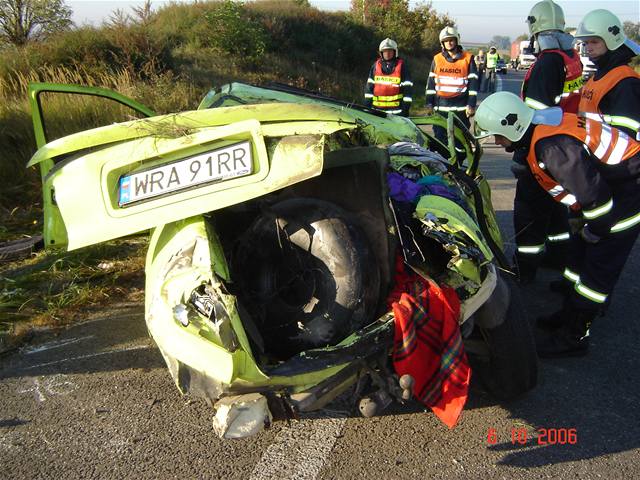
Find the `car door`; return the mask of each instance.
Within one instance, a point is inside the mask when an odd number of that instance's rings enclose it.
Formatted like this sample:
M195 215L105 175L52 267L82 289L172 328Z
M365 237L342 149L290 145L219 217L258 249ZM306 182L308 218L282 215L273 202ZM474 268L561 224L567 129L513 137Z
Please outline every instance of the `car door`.
M121 120L129 120L132 112L139 118L144 118L156 115L152 110L138 102L113 91L104 88L50 83L31 83L28 92L37 149L41 149L50 142L67 134L76 132L69 131L70 124L68 120L71 112L68 106L76 104L79 116L81 108L79 98L100 98L114 104L118 104L131 113L125 114ZM45 246L65 247L69 238L55 198L55 193L51 184L47 184L46 180L48 175L57 163L63 162L65 158L55 157L44 159L38 163L43 184L43 205ZM86 123L86 115L81 120L77 118L76 123L81 129L86 129L97 125L93 122ZM115 116L104 116L112 121L117 121L118 111ZM58 118L54 115L48 115L52 110L58 113Z

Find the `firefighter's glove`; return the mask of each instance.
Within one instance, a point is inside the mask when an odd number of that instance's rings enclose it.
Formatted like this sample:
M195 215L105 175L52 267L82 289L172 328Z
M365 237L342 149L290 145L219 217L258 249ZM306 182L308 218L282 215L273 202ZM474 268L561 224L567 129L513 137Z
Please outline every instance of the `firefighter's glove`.
M590 231L588 225L585 225L580 232L581 237L586 243L595 244L601 239L601 237L595 234Z
M569 216L568 220L570 232L573 235L575 235L582 231L583 227L585 226L585 222L583 217L581 216Z
M465 112L467 117L470 118L474 116L475 114L475 108L470 106L467 106Z
M526 165L524 165L517 163L513 163L510 168L515 178L520 178L526 175L528 168Z
M426 105L426 115L433 115L434 113L434 107L431 105Z

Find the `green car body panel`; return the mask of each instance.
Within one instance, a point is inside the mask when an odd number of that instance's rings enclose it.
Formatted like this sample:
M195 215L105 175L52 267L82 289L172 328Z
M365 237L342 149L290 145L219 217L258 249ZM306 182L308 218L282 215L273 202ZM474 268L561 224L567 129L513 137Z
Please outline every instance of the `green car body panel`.
M469 174L476 178L484 201L490 206L490 190L470 158L474 153L462 132L440 116L412 120L391 115L387 116L298 95L235 83L207 95L197 110L153 117L151 110L113 92L85 87L38 84L32 86L29 93L34 111L34 125L39 148L28 165L41 167L45 207L45 233L47 245L64 246L71 250L150 229L151 237L146 263L146 296L145 309L147 324L181 392L198 391L210 399L241 392L270 390L297 393L316 387L354 364L354 346L374 343L392 331L393 319L388 315L373 319L362 331L354 332L335 345L318 349L332 354L331 360L316 362L288 373L265 369L258 362L250 326L242 320L237 298L224 287L233 282L218 232L207 218L209 214L318 177L328 170L360 161L357 155L331 156L340 150L345 139L353 141L352 147L386 145L403 140L423 145L436 141L421 131L418 125L442 125L465 143L470 164ZM123 177L244 142L250 142L252 169L248 175L155 196L121 206L118 184ZM45 90L104 96L137 109L149 117L76 133L47 143L37 94ZM488 263L494 255L474 220L453 202L426 196L418 206L418 214L434 211L450 234L472 239ZM194 290L204 285L215 304L216 322L175 309L187 303ZM481 267L461 259L455 267L463 277L479 280ZM486 208L485 216L493 241L502 246L493 208ZM313 355L303 353L298 356L302 363ZM453 152L453 140L445 148ZM341 358L340 351L352 352Z

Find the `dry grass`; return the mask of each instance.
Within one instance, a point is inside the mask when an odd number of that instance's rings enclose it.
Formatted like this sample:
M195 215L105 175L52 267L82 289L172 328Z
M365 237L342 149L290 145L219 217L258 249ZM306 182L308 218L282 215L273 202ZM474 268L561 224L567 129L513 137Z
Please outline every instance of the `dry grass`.
M93 86L100 86L114 89L126 95L136 82L129 71L124 69L113 72L104 71L100 72L90 71L81 65L73 67L46 65L40 68L25 73L16 71L0 79L0 98L6 99L13 98L26 98L29 83L44 82Z
M16 337L24 337L30 330L40 327L57 327L65 325L86 314L87 309L100 307L115 300L143 302L145 252L148 244L146 237L136 237L111 242L72 252L52 251L38 253L28 260L0 265L0 352L2 348L2 338L10 338L9 343L13 345Z

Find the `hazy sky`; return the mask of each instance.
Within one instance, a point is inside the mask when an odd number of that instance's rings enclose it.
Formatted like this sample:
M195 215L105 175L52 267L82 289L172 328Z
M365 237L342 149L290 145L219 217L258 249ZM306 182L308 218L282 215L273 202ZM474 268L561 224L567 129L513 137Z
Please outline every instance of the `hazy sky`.
M445 1L435 0L431 2L436 11L447 14L455 19L460 29L463 42L486 42L496 35L508 36L513 39L528 30L524 21L531 7L535 4L537 0L497 0L485 1L451 0ZM598 8L607 8L617 15L623 21L640 22L640 0L625 0L604 2L600 0L566 0L557 2L564 8L567 26L576 26L585 13ZM105 19L116 9L129 10L132 5L143 5L144 1L120 0L105 1L101 0L66 0L75 13L73 19L77 24L88 23L98 24ZM310 0L311 4L323 10L349 10L350 0ZM152 6L161 6L166 0L152 0ZM420 2L410 0L411 6Z

